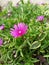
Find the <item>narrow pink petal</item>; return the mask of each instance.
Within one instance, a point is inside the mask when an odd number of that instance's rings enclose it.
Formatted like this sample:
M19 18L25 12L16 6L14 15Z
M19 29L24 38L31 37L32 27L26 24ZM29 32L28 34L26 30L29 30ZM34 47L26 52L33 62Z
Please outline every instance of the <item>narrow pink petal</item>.
M13 28L17 29L17 25L15 23Z

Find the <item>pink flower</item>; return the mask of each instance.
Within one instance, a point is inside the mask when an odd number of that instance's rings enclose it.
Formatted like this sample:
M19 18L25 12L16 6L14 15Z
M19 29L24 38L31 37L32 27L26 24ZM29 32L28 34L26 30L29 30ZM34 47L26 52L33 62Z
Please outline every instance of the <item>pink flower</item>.
M37 19L37 21L43 21L44 20L44 16L38 16Z
M0 28L0 30L3 30L4 29L4 25L1 25Z
M0 37L0 47L1 45L2 47L3 41Z
M28 27L27 25L23 23L19 23L17 26L15 23L14 27L10 30L11 35L15 38L19 37L25 34L26 34Z

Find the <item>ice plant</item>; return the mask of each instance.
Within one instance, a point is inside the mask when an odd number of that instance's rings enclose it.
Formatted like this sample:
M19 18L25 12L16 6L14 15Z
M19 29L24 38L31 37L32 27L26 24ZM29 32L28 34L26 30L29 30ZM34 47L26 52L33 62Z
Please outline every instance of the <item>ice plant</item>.
M4 25L1 25L0 28L0 30L3 30L4 29Z
M18 25L15 24L13 28L11 28L10 32L13 37L16 38L21 36L25 34L26 34L28 27L25 23L18 23Z
M38 16L37 19L37 21L43 21L44 20L44 16Z
M0 47L1 45L2 47L3 41L0 37Z

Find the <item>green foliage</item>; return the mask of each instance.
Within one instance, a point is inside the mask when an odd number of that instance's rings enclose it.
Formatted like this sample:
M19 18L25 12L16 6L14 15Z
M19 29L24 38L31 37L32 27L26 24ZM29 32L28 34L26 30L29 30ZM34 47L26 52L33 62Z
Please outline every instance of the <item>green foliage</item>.
M11 5L9 6L1 12L0 13L0 25L3 24L5 25L5 29L0 31L0 37L3 38L4 42L2 46L0 46L0 57L1 55L0 60L0 65L35 65L33 64L37 62L41 60L37 60L39 59L33 57L35 53L35 55L40 55L42 54L44 57L49 57L49 28L49 22L47 21L49 16L49 11L48 13L49 10L48 5L37 5L31 4L28 2L27 4L21 3L19 3L19 6L15 7ZM23 36L15 39L16 38L13 38L10 34L10 29L14 24L18 24L19 22L23 22L27 24L28 25L28 29L27 33ZM43 15L44 17L44 21L42 22L40 22L36 20L37 16L40 16L38 15ZM9 13L7 12L10 11L10 16L8 16ZM49 62L49 58L48 59L47 61Z

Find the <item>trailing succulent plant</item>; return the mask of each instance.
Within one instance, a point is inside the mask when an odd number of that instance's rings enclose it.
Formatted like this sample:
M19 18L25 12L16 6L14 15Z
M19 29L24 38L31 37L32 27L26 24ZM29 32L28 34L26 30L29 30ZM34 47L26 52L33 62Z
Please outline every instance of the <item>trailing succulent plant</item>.
M0 65L49 65L49 11L48 13L49 9L49 8L47 4L32 4L31 2L25 3L22 1L20 1L16 7L12 6L11 2L10 4L7 8L1 11L0 12Z

